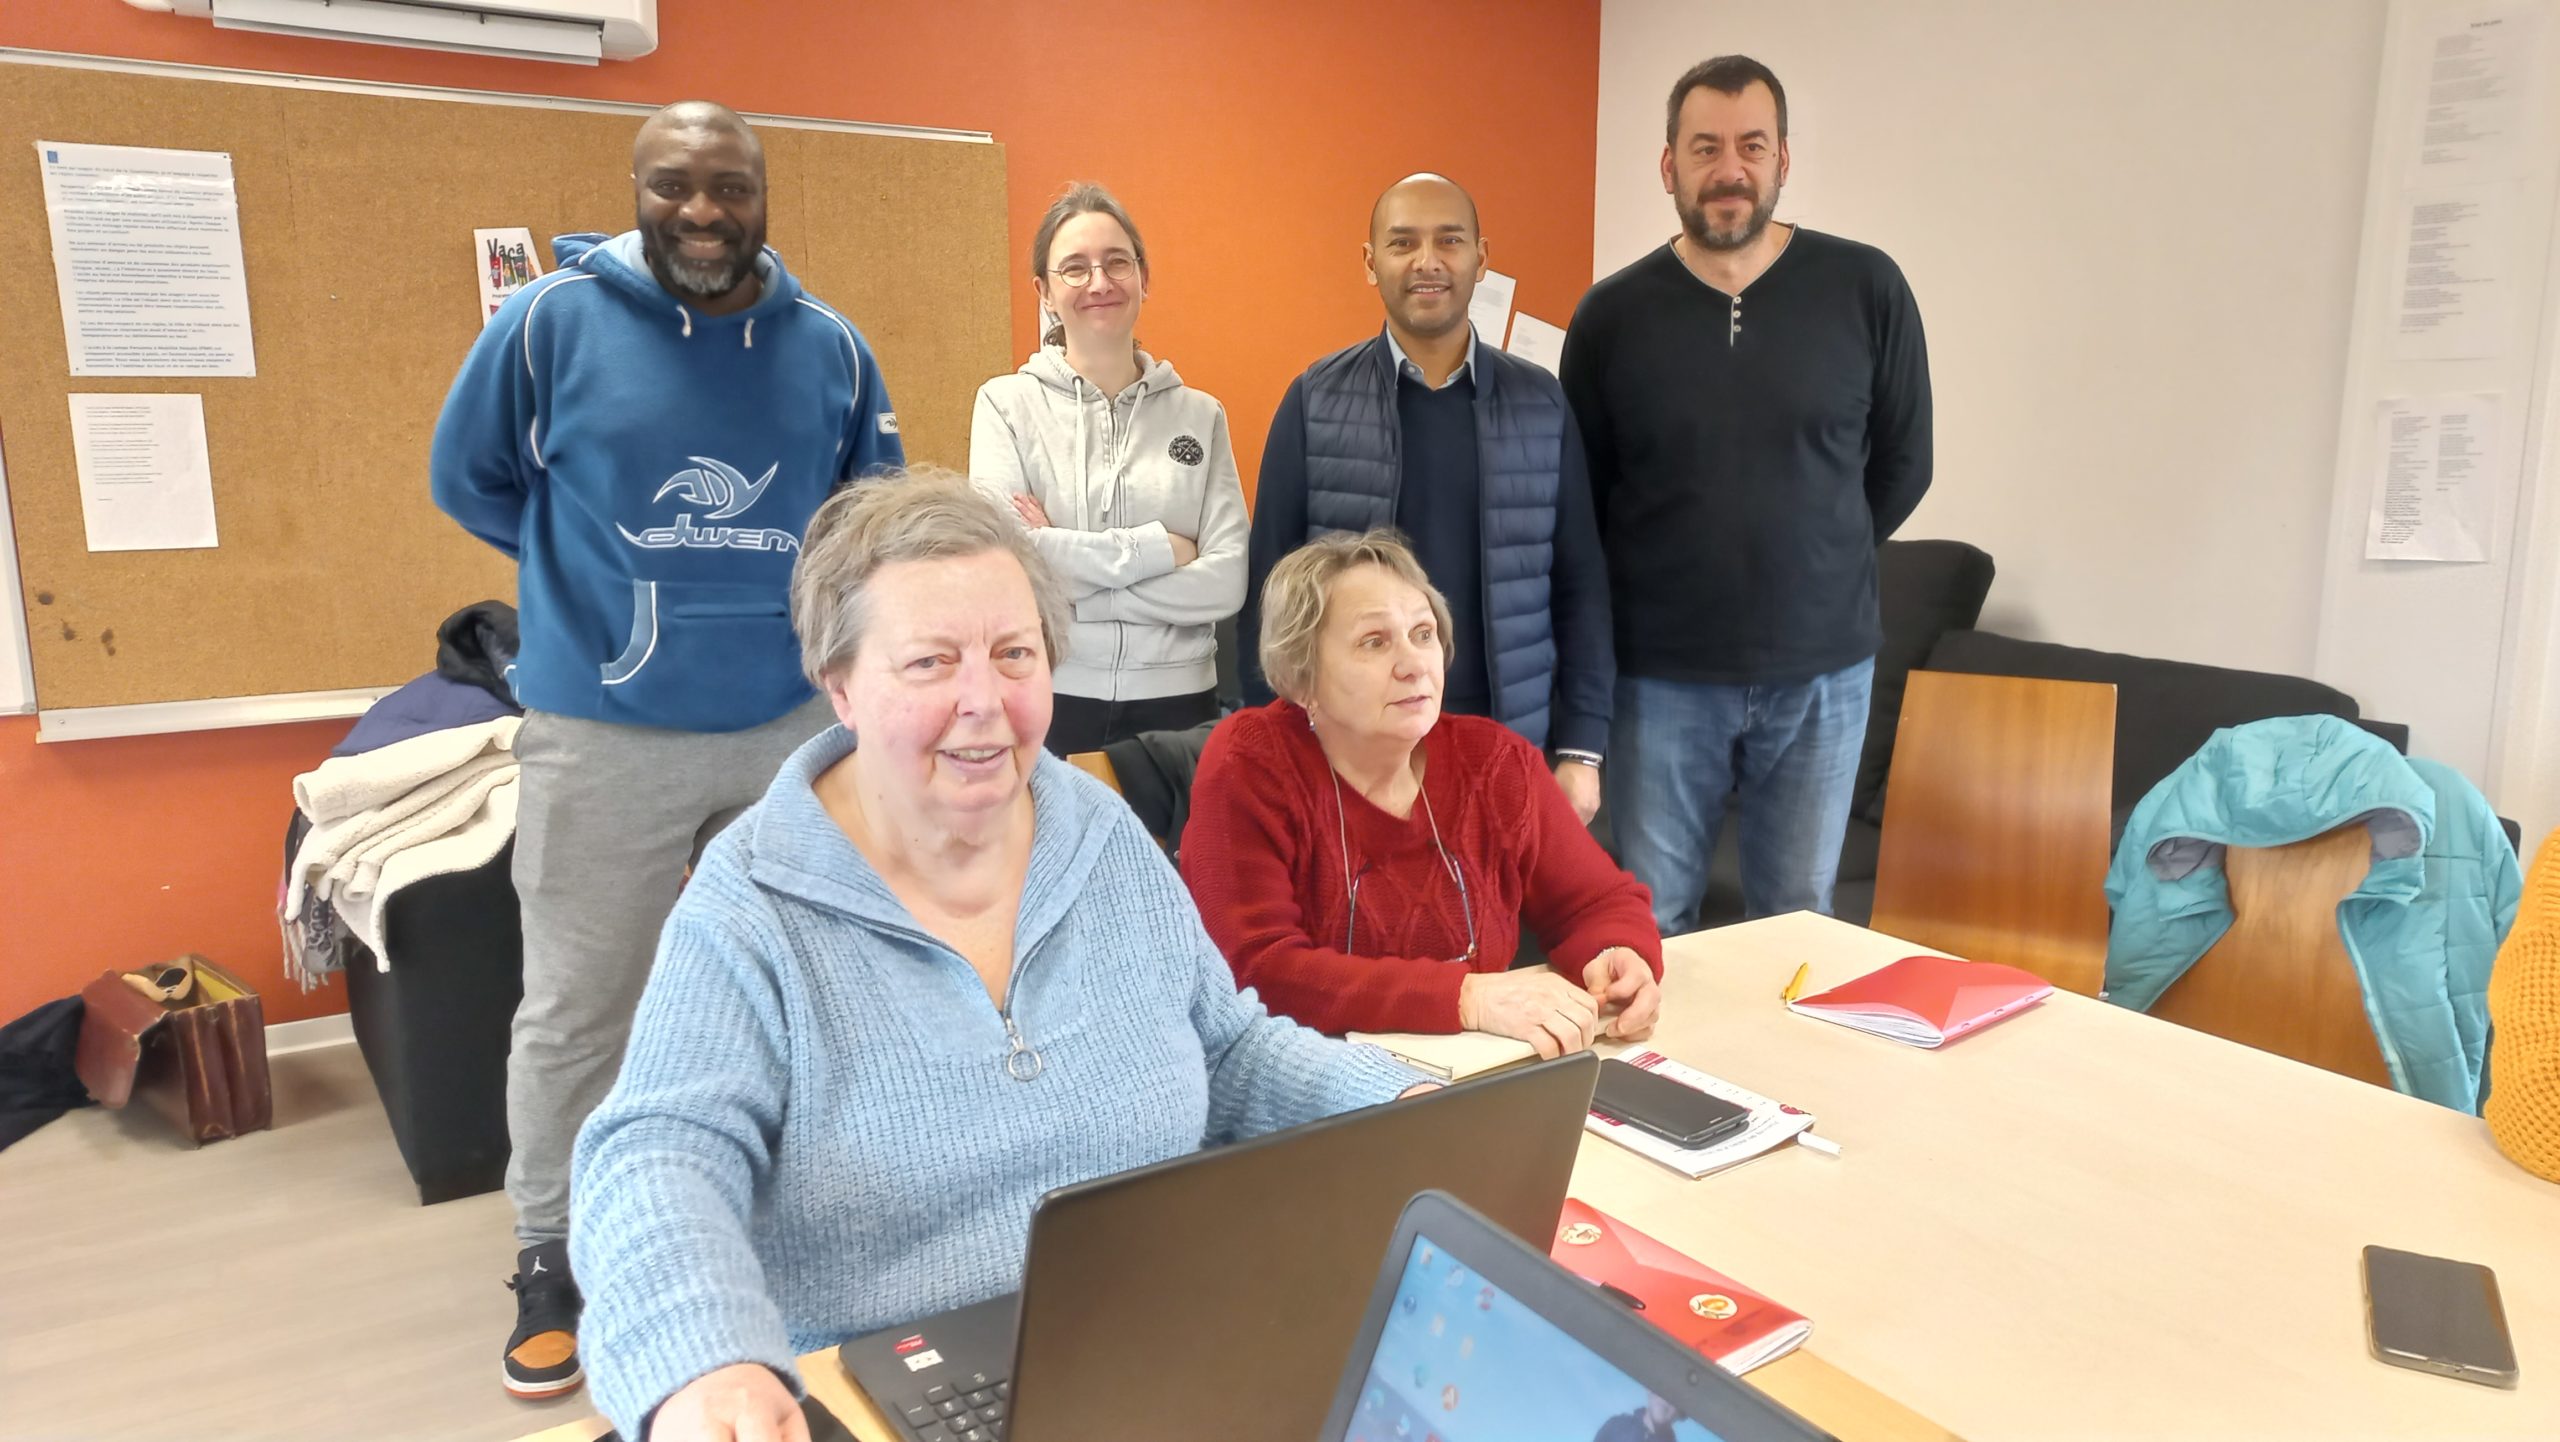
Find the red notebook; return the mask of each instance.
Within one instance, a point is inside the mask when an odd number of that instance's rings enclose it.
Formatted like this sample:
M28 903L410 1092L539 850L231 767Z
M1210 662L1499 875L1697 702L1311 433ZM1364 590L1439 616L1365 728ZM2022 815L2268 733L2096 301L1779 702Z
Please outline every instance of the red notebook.
M1807 1338L1812 1324L1801 1315L1586 1204L1569 1198L1564 1204L1551 1256L1563 1268L1603 1289L1669 1335L1738 1375L1792 1351Z
M2004 965L1924 955L1908 957L1829 990L1787 1003L1794 1011L1920 1047L1933 1048L2034 1005L2052 994L2053 986L2033 974Z

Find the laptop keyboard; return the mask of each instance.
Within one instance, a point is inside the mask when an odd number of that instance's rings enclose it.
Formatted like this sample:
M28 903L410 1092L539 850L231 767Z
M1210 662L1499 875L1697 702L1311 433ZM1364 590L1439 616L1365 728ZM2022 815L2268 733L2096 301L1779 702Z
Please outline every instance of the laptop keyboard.
M932 1387L924 1395L923 1403L906 1407L902 1416L916 1442L999 1442L1008 1434L1010 1398L1009 1381L975 1372L964 1385L943 1384Z

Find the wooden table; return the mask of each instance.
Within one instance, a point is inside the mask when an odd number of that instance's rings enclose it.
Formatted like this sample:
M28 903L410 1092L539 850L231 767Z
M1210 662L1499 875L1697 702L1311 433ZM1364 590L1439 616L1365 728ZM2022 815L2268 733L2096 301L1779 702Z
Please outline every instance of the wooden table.
M1573 1193L1808 1314L1826 1360L1976 1442L2124 1439L2560 1438L2560 1190L2503 1159L2479 1119L2071 994L1932 1053L1784 1012L1777 997L1798 963L1811 963L1808 991L1844 981L1917 948L1808 913L1680 938L1668 944L1665 1018L1652 1044L1666 1054L1811 1111L1845 1153L1836 1161L1798 1147L1692 1183L1595 1137L1585 1142ZM2366 1353L2358 1252L2369 1242L2487 1264L2498 1272L2519 1355L2521 1386L2512 1393L2389 1367Z
M2560 1438L2560 1190L2505 1162L2477 1119L2070 994L1935 1053L1785 1013L1776 997L1800 961L1814 991L1910 953L1906 944L1817 916L1797 914L1670 941L1664 1020L1650 1047L1811 1111L1845 1153L1835 1160L1796 1146L1694 1183L1596 1137L1585 1139L1572 1193L1805 1312L1816 1324L1809 1348L1750 1374L1754 1383L1852 1442L1936 1442L1958 1432L1974 1442L2163 1439ZM2366 1355L2357 1253L2370 1242L2482 1262L2498 1270L2519 1352L2522 1387L2508 1393L2384 1366ZM869 1442L895 1439L827 1357L805 1367L812 1387ZM541 1433L546 1442L583 1442L603 1429L593 1421Z

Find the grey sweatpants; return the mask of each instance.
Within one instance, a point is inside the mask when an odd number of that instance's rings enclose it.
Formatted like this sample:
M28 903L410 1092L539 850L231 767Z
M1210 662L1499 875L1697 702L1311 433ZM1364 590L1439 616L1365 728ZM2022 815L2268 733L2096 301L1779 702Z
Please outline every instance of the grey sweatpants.
M601 722L550 713L528 713L517 738L519 809L513 868L523 932L523 997L512 1022L507 1098L512 1153L505 1178L520 1240L526 1246L567 1237L569 1169L576 1132L614 1083L665 920L674 905L688 867L717 833L765 791L784 759L835 719L823 697L775 721L735 733L694 733Z

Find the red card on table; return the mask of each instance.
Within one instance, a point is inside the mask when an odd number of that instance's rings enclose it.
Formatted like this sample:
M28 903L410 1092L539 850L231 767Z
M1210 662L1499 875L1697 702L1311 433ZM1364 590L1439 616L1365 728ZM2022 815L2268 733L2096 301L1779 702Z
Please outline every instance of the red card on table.
M1788 1003L1793 1011L1925 1048L1934 1048L2040 1002L2052 994L2053 986L2035 975L2010 966L1927 955L1907 957L1847 983Z
M1566 1270L1599 1286L1669 1335L1738 1375L1795 1349L1810 1333L1811 1323L1801 1315L1585 1203L1566 1200L1550 1257Z

